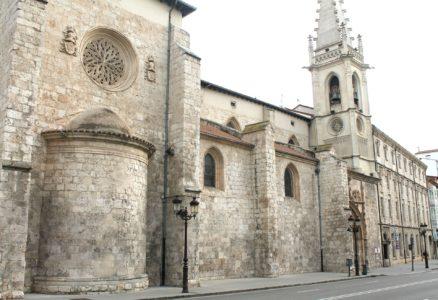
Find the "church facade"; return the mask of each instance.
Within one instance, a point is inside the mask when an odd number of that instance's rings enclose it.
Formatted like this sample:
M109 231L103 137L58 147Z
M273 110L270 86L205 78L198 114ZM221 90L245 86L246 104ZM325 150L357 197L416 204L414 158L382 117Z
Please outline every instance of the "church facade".
M405 261L411 254L408 245L412 237L419 252L424 251L420 236L420 223L430 225L424 164L381 130L372 125L362 41L352 39L340 1L320 0L319 23L316 37L309 37L309 66L314 92L314 107L299 106L293 109L275 106L200 79L200 57L191 51L189 34L180 28L182 19L196 9L183 1L162 0L122 1L44 0L6 0L0 2L0 75L0 145L1 159L0 182L0 298L21 298L24 292L57 293L116 292L138 290L159 285L180 285L182 276L183 224L173 213L172 200L177 197L188 203L193 197L200 201L199 214L189 225L190 284L199 285L201 280L252 277L274 277L286 274L323 271L344 272L346 261L357 254L360 271ZM353 219L357 224L356 239L350 227Z

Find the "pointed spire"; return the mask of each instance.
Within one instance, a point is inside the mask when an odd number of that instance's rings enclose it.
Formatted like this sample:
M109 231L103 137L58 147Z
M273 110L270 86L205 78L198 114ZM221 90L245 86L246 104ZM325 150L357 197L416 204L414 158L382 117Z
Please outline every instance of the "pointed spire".
M320 4L318 23L317 36L317 50L337 43L341 43L343 40L347 42L347 44L351 46L350 30L343 30L341 25L347 28L349 20L344 17L345 10L342 9L343 0L317 0Z

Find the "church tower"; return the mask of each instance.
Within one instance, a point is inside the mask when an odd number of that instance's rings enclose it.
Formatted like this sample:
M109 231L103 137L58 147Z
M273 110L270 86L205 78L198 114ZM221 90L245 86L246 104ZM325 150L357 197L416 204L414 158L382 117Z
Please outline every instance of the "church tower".
M309 69L312 74L315 115L313 126L313 146L333 145L338 158L347 161L350 170L366 175L374 175L375 171L372 138L372 129L367 89L366 71L370 67L364 62L362 38L359 34L356 41L351 35L351 30L349 26L349 19L345 17L345 11L342 6L344 0L319 0L320 6L319 10L318 27L316 31L317 37L309 36L309 54L310 64Z

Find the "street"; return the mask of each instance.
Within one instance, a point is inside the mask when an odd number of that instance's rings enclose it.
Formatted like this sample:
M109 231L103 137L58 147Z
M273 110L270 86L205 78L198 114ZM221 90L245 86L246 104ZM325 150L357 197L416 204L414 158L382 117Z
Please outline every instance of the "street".
M267 299L284 300L305 300L309 299L316 300L358 299L367 299L371 300L382 299L388 300L392 299L415 300L438 300L438 270L433 270L435 271L407 273L394 276L388 276L369 278L347 281L296 287L276 289L227 295L190 298L193 299L224 300L252 299L251 300Z

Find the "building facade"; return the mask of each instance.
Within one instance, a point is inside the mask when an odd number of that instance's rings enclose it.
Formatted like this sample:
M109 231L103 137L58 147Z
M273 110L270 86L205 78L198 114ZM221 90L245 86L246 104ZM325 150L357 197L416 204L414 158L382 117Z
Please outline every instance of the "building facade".
M179 196L187 202L195 196L200 202L199 216L189 226L190 284L199 286L200 280L251 277L272 277L288 274L319 271L344 272L346 259L354 257L353 236L349 230L351 217L360 222L357 238L360 270L402 262L408 257L407 240L413 236L420 252L419 223L429 224L425 164L372 124L371 119L362 41L354 46L340 1L320 0L318 36L309 38L309 65L314 91L314 107L281 108L202 80L200 74L200 58L190 50L190 35L181 28L182 19L196 9L183 1L162 0L122 1L97 0L92 3L78 0L6 0L0 2L0 67L0 147L1 157L0 186L0 295L5 298L21 298L24 292L62 293L117 292L144 289L151 285L180 285L183 248L183 223L173 215L172 199Z
M426 174L427 176L427 185L429 197L430 213L431 224L433 233L432 240L430 242L434 257L438 257L438 200L437 189L438 167L438 149L432 150L426 150L417 152L416 156L421 160L428 166Z

